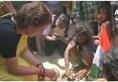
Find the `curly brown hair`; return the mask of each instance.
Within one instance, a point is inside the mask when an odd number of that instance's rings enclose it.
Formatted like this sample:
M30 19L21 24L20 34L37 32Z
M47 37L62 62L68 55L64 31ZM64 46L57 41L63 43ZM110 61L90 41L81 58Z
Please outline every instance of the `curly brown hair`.
M88 37L89 38L91 38L93 35L93 31L89 22L81 22L77 24L76 23L76 28L75 33L79 35L82 34Z
M52 16L50 11L47 6L43 3L38 1L38 3L36 0L35 2L24 4L20 10L18 11L14 17L15 21L16 19L17 25L21 28L26 28L30 25L35 26L42 26L46 24L50 24L52 21L51 20Z

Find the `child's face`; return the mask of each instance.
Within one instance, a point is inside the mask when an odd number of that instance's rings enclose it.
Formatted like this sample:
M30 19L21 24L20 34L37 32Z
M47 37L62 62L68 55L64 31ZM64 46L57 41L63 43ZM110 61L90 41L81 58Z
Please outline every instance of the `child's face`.
M83 34L80 34L76 36L77 38L78 43L83 44L87 41L87 36Z
M98 23L102 23L106 21L107 17L107 15L106 11L100 10L97 12L97 17Z

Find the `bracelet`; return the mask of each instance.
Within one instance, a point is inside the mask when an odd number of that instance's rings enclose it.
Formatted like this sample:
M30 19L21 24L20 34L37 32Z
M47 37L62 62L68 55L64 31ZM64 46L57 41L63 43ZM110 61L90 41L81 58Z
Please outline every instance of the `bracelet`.
M42 76L45 76L45 70L43 64L41 62L37 64L36 67L39 67L41 65L43 66L39 68L41 69L39 70L42 72Z
M41 77L42 76L45 76L45 71L44 67L39 68L41 69L42 73Z

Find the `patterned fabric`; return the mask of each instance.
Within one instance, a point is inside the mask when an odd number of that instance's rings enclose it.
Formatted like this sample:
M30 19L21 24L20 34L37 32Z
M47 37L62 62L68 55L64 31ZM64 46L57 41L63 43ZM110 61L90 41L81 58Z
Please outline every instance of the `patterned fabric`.
M10 13L11 14L13 13L10 12L9 5L9 4L3 1L0 1L0 18L2 16L3 17Z
M70 52L71 56L70 54L71 57L69 58L72 58L73 62L75 62L80 66L84 66L84 67L89 65L87 64L88 62L86 59L87 56L88 59L92 57L92 56L90 53L89 55L85 53L88 53L87 49L88 50L93 53L94 53L94 49L96 49L94 46L93 48L94 44L90 42L91 43L81 46L78 44L76 44L76 38L74 37L75 38L71 41L69 42L74 46L75 45L77 46L73 48ZM91 48L93 49L90 49ZM87 63L86 63L86 62L87 62Z
M51 11L52 13L58 16L62 13L66 13L66 10L64 6L62 1L44 1L44 2L48 7Z
M95 16L97 8L101 5L102 2L98 1L74 1L73 4L73 14L78 15L79 15L81 20L86 21L93 22L91 21L96 21L96 16Z

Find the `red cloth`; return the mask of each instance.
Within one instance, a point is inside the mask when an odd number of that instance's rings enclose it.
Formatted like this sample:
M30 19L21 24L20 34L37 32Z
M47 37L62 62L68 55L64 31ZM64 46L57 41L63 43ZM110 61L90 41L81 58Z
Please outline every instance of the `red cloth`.
M110 49L108 48L111 48L111 43L109 39L109 37L107 31L107 25L103 25L105 24L101 25L100 30L100 35L99 40L100 38L100 44L102 47L104 51L105 52L106 52Z

